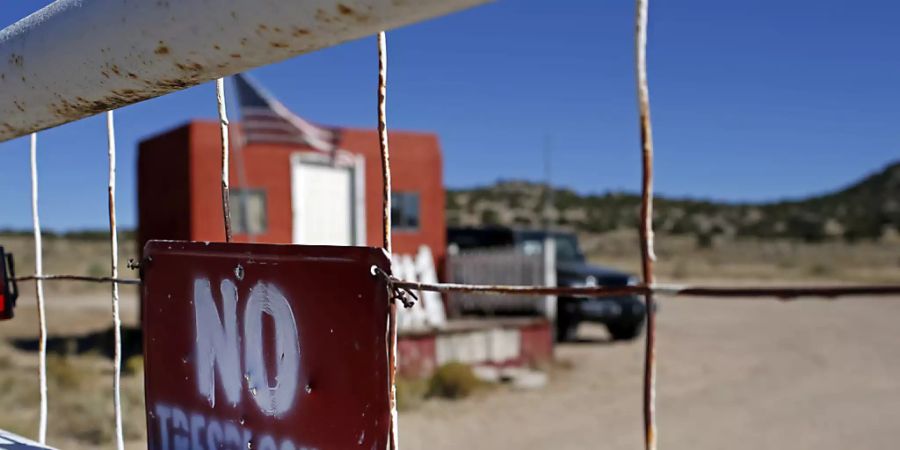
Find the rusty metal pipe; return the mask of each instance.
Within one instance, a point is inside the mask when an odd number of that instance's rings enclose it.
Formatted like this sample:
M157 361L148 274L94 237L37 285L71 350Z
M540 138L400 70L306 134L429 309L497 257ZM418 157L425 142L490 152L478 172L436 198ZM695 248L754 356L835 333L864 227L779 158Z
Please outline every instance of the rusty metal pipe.
M640 243L643 279L645 284L653 285L655 281L653 267L655 258L652 223L653 217L653 145L646 57L648 12L648 0L636 0L635 41L635 66L641 142L642 170L642 188L640 218ZM645 295L647 310L647 323L644 370L643 401L643 411L645 430L645 450L657 450L657 430L655 409L656 397L656 321L653 291L648 291Z
M252 68L480 4L488 0L420 0L412 1L372 0L188 0L170 1L82 0L58 0L0 32L0 142L165 94Z

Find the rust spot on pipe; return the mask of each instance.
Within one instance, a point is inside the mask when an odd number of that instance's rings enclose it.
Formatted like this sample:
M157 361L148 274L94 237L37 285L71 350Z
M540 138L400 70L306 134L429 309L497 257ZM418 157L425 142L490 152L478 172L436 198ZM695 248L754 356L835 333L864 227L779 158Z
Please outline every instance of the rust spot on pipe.
M237 59L241 58L241 54L237 53L233 53L229 55L231 56L229 57Z
M354 10L348 6L338 2L337 6L338 12L343 15L352 15L354 14Z
M164 41L159 41L159 46L155 49L154 53L158 55L165 55L170 53L170 51L168 47L162 42Z
M110 69L111 71L117 75L121 75L121 73L119 67L116 65L112 65Z
M127 76L132 79L136 79L139 77L135 73L129 72L128 71Z
M306 29L294 27L292 33L293 37L299 37L301 36L310 34L310 31Z
M270 46L274 48L287 48L289 45L287 43L283 42L270 42Z

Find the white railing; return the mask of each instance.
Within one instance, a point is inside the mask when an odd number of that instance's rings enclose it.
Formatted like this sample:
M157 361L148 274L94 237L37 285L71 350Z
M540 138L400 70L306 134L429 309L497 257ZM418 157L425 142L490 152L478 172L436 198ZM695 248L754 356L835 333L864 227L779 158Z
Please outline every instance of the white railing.
M403 1L381 0L210 0L127 1L117 0L58 0L48 6L0 32L0 142L182 89L256 67L483 3L488 0L425 0Z

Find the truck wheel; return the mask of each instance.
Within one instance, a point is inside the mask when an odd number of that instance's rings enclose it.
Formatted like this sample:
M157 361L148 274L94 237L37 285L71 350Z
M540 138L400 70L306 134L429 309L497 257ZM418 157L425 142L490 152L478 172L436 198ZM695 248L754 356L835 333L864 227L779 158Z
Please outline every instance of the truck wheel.
M644 326L644 321L642 320L637 322L618 322L607 324L606 326L613 340L633 340L641 334Z
M570 342L576 340L577 334L578 322L567 318L559 317L556 322L556 334L557 342Z

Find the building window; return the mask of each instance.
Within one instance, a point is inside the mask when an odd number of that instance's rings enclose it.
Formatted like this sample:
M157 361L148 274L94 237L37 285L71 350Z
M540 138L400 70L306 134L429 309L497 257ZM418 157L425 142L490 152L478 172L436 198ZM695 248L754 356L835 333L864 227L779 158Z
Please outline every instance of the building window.
M420 223L420 198L418 192L393 192L391 198L391 213L392 229L402 231L415 231L419 229Z
M232 227L234 234L260 235L267 231L266 191L262 189L230 189L230 210Z

